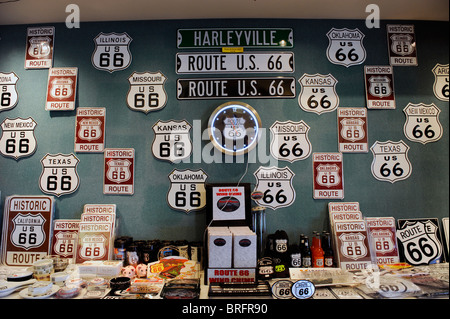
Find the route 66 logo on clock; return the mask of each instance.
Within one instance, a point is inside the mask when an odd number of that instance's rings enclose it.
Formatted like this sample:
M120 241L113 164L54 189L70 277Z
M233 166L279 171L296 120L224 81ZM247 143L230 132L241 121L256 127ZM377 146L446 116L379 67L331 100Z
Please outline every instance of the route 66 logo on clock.
M374 158L371 167L372 173L375 178L381 181L387 181L391 183L402 180L407 179L410 175L412 171L412 166L408 158L407 153L410 147L402 141L396 142L389 141L383 142L376 141L371 148Z
M362 42L365 35L358 29L346 29L348 28L338 29L332 28L327 34L329 41L329 45L327 49L327 56L329 61L334 64L342 65L346 67L363 63L366 58L366 52Z
M96 46L91 58L93 66L97 69L110 72L118 71L126 69L131 63L132 58L129 46L132 40L132 39L126 32L122 33L104 33L102 32L96 36L94 40Z
M301 85L301 91L298 98L298 105L305 111L319 114L333 111L339 106L339 98L336 91L336 85L338 81L330 74L326 75L316 74L313 75L305 74L298 80Z
M46 154L41 160L43 170L40 176L39 187L44 193L53 194L59 197L59 196L75 192L78 188L80 182L78 174L76 170L79 160L77 157L72 154L67 155L59 153L55 155L50 154Z
M442 125L439 120L440 109L433 104L427 105L422 103L416 104L409 103L403 110L406 116L406 121L404 125L404 133L407 138L412 141L424 144L437 141L442 137L443 133Z

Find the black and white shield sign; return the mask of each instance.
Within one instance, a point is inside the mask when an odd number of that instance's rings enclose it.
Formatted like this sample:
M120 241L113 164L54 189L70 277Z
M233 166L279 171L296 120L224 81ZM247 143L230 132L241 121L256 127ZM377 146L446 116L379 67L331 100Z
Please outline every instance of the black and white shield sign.
M339 98L336 91L336 85L338 81L330 74L326 75L316 74L313 75L305 74L298 80L301 86L301 91L298 98L299 106L305 111L319 114L333 111L339 106Z
M261 206L270 208L274 210L284 207L290 206L295 200L296 194L292 182L293 178L295 175L289 167L281 168L276 167L259 167L254 176L256 177L257 183L255 187L255 191L260 191L265 195L260 199L256 200L257 204Z
M93 65L96 69L111 72L118 71L126 69L131 64L132 58L129 46L132 40L132 39L126 32L122 33L101 33L94 38L95 48L91 59Z
M290 121L282 122L276 121L270 128L272 135L271 147L270 150L273 157L279 160L282 160L292 162L305 159L310 156L312 147L308 137L308 132L310 128L302 119L300 122L295 122L288 120Z
M354 29L342 28L344 29L337 29L333 28L326 34L329 40L329 44L326 52L328 59L331 63L347 67L360 64L364 62L366 58L366 51L363 45L363 40L365 36L358 28Z
M437 141L443 136L443 129L439 119L440 110L436 105L432 104L427 105L422 103L416 104L409 103L403 110L406 116L406 121L404 125L404 133L407 138L412 141L424 144Z
M162 121L160 120L152 127L155 134L152 146L152 152L155 157L161 160L165 160L174 163L178 162L189 157L192 152L192 143L189 132L190 132L191 126L186 120L176 121L173 120L169 121Z
M173 209L183 211L187 213L203 209L206 204L206 194L205 183L208 176L203 169L193 170L185 169L187 170L179 170L175 169L168 175L171 185L167 195L167 201L169 206Z
M407 179L411 174L412 170L412 166L407 154L410 147L402 140L397 142L388 141L382 142L377 141L372 145L371 150L373 154L373 159L371 169L373 176L380 181L387 181L391 183L398 181Z
M16 85L19 78L14 72L6 73L0 73L0 112L14 108L18 102L18 94Z
M167 79L160 71L156 72L145 72L141 73L137 72L133 72L128 79L130 86L127 96L127 104L129 108L135 111L140 111L146 113L146 114L152 111L156 111L161 109L167 104L167 94L164 87L164 84Z
M432 71L435 77L435 80L433 86L433 90L436 97L440 100L445 101L449 101L449 64L443 65L438 63L433 69Z
M12 119L6 118L0 125L2 129L2 135L0 139L0 153L6 157L11 157L17 160L23 157L27 157L31 155L36 151L37 145L36 139L34 134L34 130L37 124L32 117L25 119L20 118Z
M41 159L42 169L39 182L39 186L42 192L49 194L53 194L59 197L59 196L72 193L78 189L80 182L77 170L77 166L80 160L73 154L62 154L60 153L55 155L51 154L47 154Z
M356 260L366 257L368 253L368 250L365 244L366 236L362 233L344 233L339 236L340 244L340 253L345 257L349 259Z
M11 233L11 242L14 246L26 249L26 250L39 247L45 242L46 236L43 226L46 220L41 214L33 215L29 213L25 214L19 213L12 219L12 223L14 227Z

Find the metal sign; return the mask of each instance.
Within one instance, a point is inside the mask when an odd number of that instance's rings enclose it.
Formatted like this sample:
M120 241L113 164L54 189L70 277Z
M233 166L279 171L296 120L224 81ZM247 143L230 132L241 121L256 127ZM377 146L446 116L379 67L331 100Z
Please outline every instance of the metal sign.
M308 133L310 128L302 119L300 122L294 122L289 120L289 121L282 122L276 121L270 128L272 135L271 146L270 150L272 156L278 160L284 160L292 163L298 160L303 160L309 157L311 153L312 147L311 143L308 137Z
M295 98L296 90L296 82L294 77L261 77L259 78L213 78L177 79L177 98L180 100L198 99L247 98Z
M427 105L422 103L416 104L409 103L403 110L406 116L406 121L403 128L405 136L410 140L414 142L418 142L424 144L437 141L443 136L443 129L439 119L440 110L436 105L432 104Z
M367 112L367 108L344 108L340 107L337 112L338 132L338 137L339 151L343 153L368 153L368 141Z
M55 27L31 27L27 29L25 64L25 69L35 69L52 68L55 34Z
M366 51L363 45L363 40L365 36L358 28L352 29L345 28L341 29L332 28L327 34L329 41L329 43L326 54L328 59L331 63L347 67L360 64L364 62L366 58Z
M444 65L437 63L433 69L432 71L435 77L435 80L433 86L433 91L436 97L440 100L445 101L449 101L449 64Z
M414 29L414 25L394 25L388 24L386 27L387 31L387 35L390 65L395 66L418 66L417 57L417 47L415 34Z
M293 36L293 30L289 28L269 28L265 29L255 28L250 28L246 29L242 28L233 29L222 28L218 29L177 29L177 47L181 49L206 48L238 47L249 48L292 48L294 43Z
M34 134L34 130L37 124L33 118L30 117L26 119L19 118L13 119L6 118L0 125L2 129L2 135L0 138L0 153L6 157L11 157L18 161L19 158L31 156L36 151L37 145L36 138Z
M279 208L291 206L290 205L295 201L296 193L292 183L295 173L288 167L280 168L272 166L274 167L260 167L253 173L257 181L255 188L255 190L263 192L263 198L254 201L260 206L267 207L275 210Z
M208 73L212 74L229 73L277 73L281 72L286 73L294 73L294 53L290 52L254 52L250 53L177 53L176 58L176 74L204 74Z
M298 80L301 85L301 91L298 98L298 105L305 111L319 114L333 111L339 106L339 98L336 91L336 85L338 81L330 74L326 75L316 74L313 75L305 74Z
M371 166L372 175L377 179L381 181L387 181L391 183L406 179L411 175L412 167L407 155L409 148L409 146L401 140L398 142L394 142L390 141L382 142L376 141L370 148L373 154L373 160Z
M118 149L109 148L104 150L104 183L103 192L104 194L127 195L134 195L134 182L135 160L135 150L132 148L116 148Z
M93 108L77 108L75 127L75 135L74 150L78 153L98 153L103 152L105 140L106 114L106 108L100 107Z
M72 67L70 68L50 68L49 70L45 110L49 111L62 110L75 110L75 105L77 82L78 67Z
M154 139L152 145L152 150L153 156L161 160L165 160L173 163L177 163L184 159L188 158L192 152L192 143L190 136L191 125L185 120L177 121L173 120L167 121L159 121L153 125Z
M79 159L73 154L63 154L59 153L54 155L48 153L41 159L42 169L39 181L39 186L42 192L55 195L58 197L62 195L74 193L78 189L80 182L78 174L76 169L79 162Z
M174 169L168 176L171 184L167 196L168 205L173 209L183 211L187 213L200 210L204 208L206 204L206 194L205 183L208 176L203 169L193 170L188 169L184 170L180 170Z
M341 153L313 153L313 199L344 199L343 158Z
M393 70L393 66L365 66L364 68L367 109L395 109L396 105L395 100L394 87Z
M366 224L368 233L369 233L377 260L377 264L392 264L400 262L398 250L397 246L396 231L396 225L394 217L367 217L366 220Z
M92 64L96 69L111 72L118 71L126 69L131 64L132 56L129 47L132 39L126 32L122 33L105 33L101 32L94 38L95 48L91 58Z
M129 108L135 111L140 111L146 114L152 111L156 111L161 109L167 104L167 94L165 90L164 85L167 79L160 71L156 72L133 72L128 79L130 86L127 96L127 104Z
M76 250L77 246L78 234L80 220L70 219L59 219L54 221L53 229L52 244L52 255L57 255L62 257L71 259L75 257Z
M0 73L0 112L3 111L9 110L13 108L17 105L18 101L17 82L19 78L14 72L6 73Z

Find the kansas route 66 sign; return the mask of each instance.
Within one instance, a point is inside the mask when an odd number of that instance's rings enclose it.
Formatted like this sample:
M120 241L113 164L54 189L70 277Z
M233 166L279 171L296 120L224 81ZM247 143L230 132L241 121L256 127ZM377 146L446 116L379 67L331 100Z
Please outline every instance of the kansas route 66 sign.
M410 147L402 141L396 142L389 141L383 142L376 141L372 146L371 150L373 154L373 161L371 167L372 173L375 178L381 181L387 181L391 183L402 180L407 179L410 175L412 171L412 166L408 158L407 153Z
M301 91L298 98L298 104L304 111L316 113L320 115L322 113L331 112L335 110L339 104L339 98L336 91L336 85L338 81L330 74L326 75L316 74L313 75L305 74L298 80L301 85Z
M46 154L41 160L43 170L40 176L39 185L40 189L45 193L49 194L53 194L59 197L59 196L75 192L79 186L80 181L76 170L79 160L75 155L71 154L66 155L60 153L55 155L50 154Z
M175 169L168 175L171 185L167 195L167 201L169 206L173 209L183 211L187 213L203 209L206 204L206 194L205 183L208 176L202 169L194 170L179 170Z
M310 128L304 121L296 122L290 121L282 122L276 121L270 128L272 135L271 147L270 150L273 157L277 159L292 162L305 159L311 154L311 144L308 138L308 132Z
M327 49L327 55L328 59L331 63L347 67L360 64L364 62L366 58L366 52L362 42L365 35L358 29L346 29L348 28L338 29L332 28L327 34L329 41L329 45Z
M37 124L31 117L26 119L19 118L11 119L6 118L0 125L2 129L2 134L0 140L0 153L6 157L11 157L17 160L22 157L26 157L32 155L35 151L37 147L36 139L34 134L34 130Z
M424 144L437 141L443 136L443 129L441 124L439 121L439 117L440 109L433 104L427 105L422 103L418 104L413 104L409 103L403 110L406 116L406 121L404 125L404 133L407 138L412 141Z
M261 206L271 208L275 210L278 208L290 206L295 200L296 194L292 184L292 180L295 175L288 167L283 168L273 167L260 167L254 174L257 180L255 190L263 192L263 198L256 200L257 204Z
M166 160L175 163L189 157L192 151L192 144L189 133L191 126L186 120L178 121L170 120L172 121L162 121L160 120L152 127L155 134L154 140L152 146L153 155L160 160Z
M167 99L167 95L164 86L164 84L167 79L160 71L156 72L145 72L141 73L137 72L133 72L128 79L130 86L127 97L127 104L130 109L147 113L151 111L156 111L161 109L166 105Z
M126 32L122 33L101 33L96 36L94 40L96 46L91 59L93 65L96 69L111 72L118 71L126 69L131 63L132 57L129 48L132 39Z

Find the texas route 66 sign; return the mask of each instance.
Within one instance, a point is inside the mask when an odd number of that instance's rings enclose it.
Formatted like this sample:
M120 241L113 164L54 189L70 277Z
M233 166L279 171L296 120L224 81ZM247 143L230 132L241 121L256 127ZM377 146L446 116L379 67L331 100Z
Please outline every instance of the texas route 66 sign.
M18 102L18 94L16 86L17 82L19 78L14 72L6 73L0 73L0 112L14 108Z
M443 65L438 63L433 69L432 71L435 77L435 80L433 86L433 90L436 97L440 100L445 101L449 101L449 64Z
M298 105L305 111L319 114L327 112L331 112L335 110L339 104L339 98L336 92L336 85L338 81L330 74L326 75L316 74L313 75L305 74L298 80L301 85L301 91L298 98Z
M433 104L427 105L422 103L416 104L409 103L403 110L406 116L406 121L404 125L404 133L407 138L412 141L424 144L437 141L443 136L443 129L441 124L439 121L439 117L440 109Z
M365 35L358 29L346 29L348 28L338 29L333 28L326 34L329 39L329 44L327 50L327 55L328 59L331 63L347 67L360 64L364 62L366 58L366 52L362 42Z
M254 175L257 181L255 188L255 191L259 191L263 193L263 198L254 201L260 206L267 207L275 210L279 208L290 206L295 200L296 194L292 184L292 180L295 175L289 167L281 168L276 167L259 167L257 171L255 171Z
M308 132L310 128L302 119L300 122L295 122L288 120L290 121L282 122L276 121L270 128L272 135L271 147L270 149L272 156L278 160L283 160L291 163L298 160L302 160L308 157L311 153L312 146L308 138Z
M2 135L0 139L0 153L6 157L11 157L17 160L22 157L26 157L32 155L35 151L37 147L36 139L34 134L34 130L37 124L31 117L24 119L20 118L12 119L6 118L0 125L2 129Z
M171 185L167 195L167 201L169 206L173 209L183 211L186 213L203 209L206 204L206 194L205 183L208 176L202 169L194 170L179 170L175 169L168 175Z
M80 182L78 174L76 169L79 162L79 159L73 154L68 154L68 155L59 153L55 155L51 154L47 154L41 159L42 171L39 182L39 186L42 192L49 194L53 194L59 197L59 196L72 193L78 189Z
M151 111L156 111L161 109L166 105L167 99L167 95L164 86L164 84L167 79L160 71L156 72L145 72L141 73L137 72L133 72L128 79L130 86L127 96L127 104L129 108L135 111L140 111L146 113L146 114Z
M96 69L111 72L118 71L126 69L131 63L132 57L129 48L132 39L126 32L122 33L104 33L100 32L94 39L95 44L96 46L91 59L93 65Z
M172 121L161 121L161 120L153 125L153 130L155 134L152 146L152 152L155 157L161 160L166 160L173 163L178 162L190 156L192 152L192 142L189 133L191 126L186 120L178 121L170 120Z
M371 150L374 156L371 167L372 174L377 179L381 181L387 181L391 183L402 180L407 179L410 175L412 171L412 166L408 158L407 153L410 147L402 141L396 142L390 141L382 142L377 141L372 145Z

